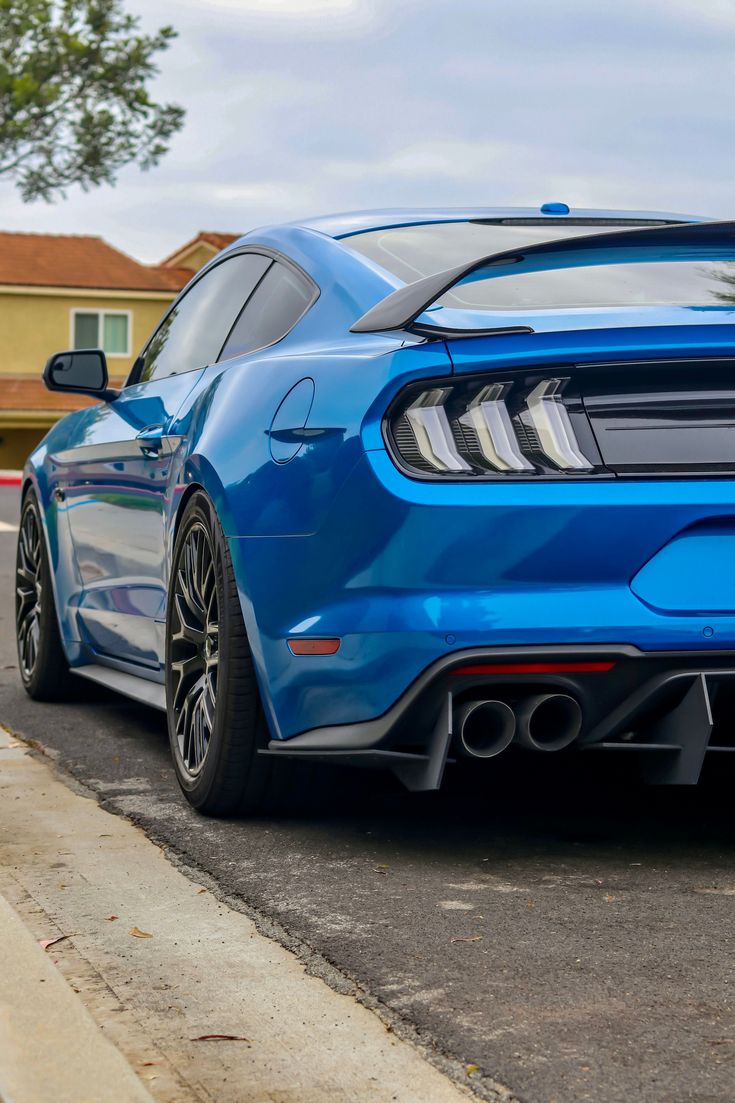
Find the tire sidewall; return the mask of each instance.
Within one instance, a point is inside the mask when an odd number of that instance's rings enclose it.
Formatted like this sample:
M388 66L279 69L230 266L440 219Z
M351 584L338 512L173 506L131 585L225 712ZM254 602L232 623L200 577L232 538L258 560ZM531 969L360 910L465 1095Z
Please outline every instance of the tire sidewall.
M212 504L203 492L196 492L184 507L185 511L175 541L168 591L166 626L166 651L165 676L167 724L172 755L179 783L191 803L197 807L207 802L219 776L221 760L225 751L225 735L234 718L230 716L228 684L231 673L231 609L226 597L225 576L225 538ZM219 613L219 658L214 726L203 765L195 776L189 772L182 759L175 728L175 717L171 703L172 695L172 678L169 657L173 592L178 562L182 547L191 528L198 523L205 525L212 546Z
M39 643L33 670L29 676L24 672L19 647L17 627L17 607L14 603L16 646L19 673L24 686L32 695L35 693L47 662L51 633L57 628L55 603L44 526L40 508L35 491L31 488L24 497L21 507L18 542L20 542L24 520L28 512L34 512L41 545L41 562L40 567L42 590L41 610L39 620ZM18 548L16 548L16 570L18 561Z

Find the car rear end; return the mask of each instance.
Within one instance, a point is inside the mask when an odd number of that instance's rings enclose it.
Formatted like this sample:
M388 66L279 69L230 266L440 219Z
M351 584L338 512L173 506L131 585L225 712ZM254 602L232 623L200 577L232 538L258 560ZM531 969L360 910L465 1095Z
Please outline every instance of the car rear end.
M324 612L319 629L343 642L332 661L346 691L334 722L289 740L292 752L362 757L390 766L415 789L436 785L449 755L491 758L512 744L544 754L572 747L628 755L642 775L659 782L696 783L705 756L735 750L729 714L735 691L735 493L735 316L730 307L732 241L724 228L717 244L661 244L661 251L625 257L619 247L578 265L544 255L514 275L516 289L485 270L448 291L406 328L444 343L447 370L420 371L426 346L411 340L393 356L393 376L363 425L364 456L343 491L343 503L361 503L351 514L352 542L362 563L345 562L339 598ZM493 295L492 318L482 300ZM471 336L467 320L485 332Z

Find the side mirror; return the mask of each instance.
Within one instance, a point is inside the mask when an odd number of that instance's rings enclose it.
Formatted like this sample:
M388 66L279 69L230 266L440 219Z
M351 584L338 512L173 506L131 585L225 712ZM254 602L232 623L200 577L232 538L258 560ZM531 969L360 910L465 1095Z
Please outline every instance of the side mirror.
M56 353L51 356L44 367L43 378L45 385L49 390L84 394L110 401L118 396L119 392L108 387L108 371L105 353L101 350L76 350Z

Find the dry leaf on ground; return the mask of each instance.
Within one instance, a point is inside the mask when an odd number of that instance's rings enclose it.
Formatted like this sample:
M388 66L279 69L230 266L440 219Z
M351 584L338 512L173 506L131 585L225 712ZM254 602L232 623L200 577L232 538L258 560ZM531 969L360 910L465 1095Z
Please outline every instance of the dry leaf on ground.
M190 1040L195 1042L214 1040L237 1041L249 1042L249 1039L243 1036L239 1036L226 1034L206 1034L190 1039Z
M69 937L68 935L61 935L50 939L38 940L39 945L43 950L47 950L50 947L62 941Z

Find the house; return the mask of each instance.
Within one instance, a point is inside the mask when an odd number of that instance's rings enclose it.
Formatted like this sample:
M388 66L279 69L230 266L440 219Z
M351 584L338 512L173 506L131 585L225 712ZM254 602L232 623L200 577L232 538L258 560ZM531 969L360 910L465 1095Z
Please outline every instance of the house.
M40 376L49 353L62 349L100 347L106 351L112 382L123 382L143 344L174 297L200 267L240 235L202 232L159 265L145 266L95 236L0 232L0 333L2 337L2 359L0 363L0 468L18 468L52 424L68 411L87 404L85 398L46 391Z
M175 252L161 262L162 267L180 267L197 271L201 268L219 252L235 241L242 234L230 234L204 231L200 231L196 236Z

